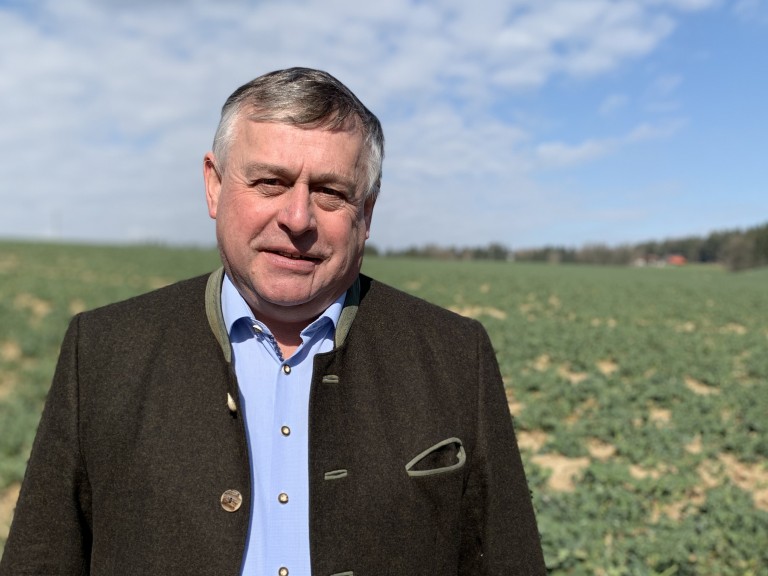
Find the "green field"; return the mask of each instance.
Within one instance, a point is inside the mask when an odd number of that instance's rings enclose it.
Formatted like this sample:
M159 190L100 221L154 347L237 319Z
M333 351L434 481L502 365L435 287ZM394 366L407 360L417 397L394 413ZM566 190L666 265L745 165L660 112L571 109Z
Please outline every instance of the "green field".
M732 275L710 266L673 269L636 269L368 258L364 271L404 290L484 322L495 344L531 485L548 563L552 574L595 575L755 575L768 573L768 269ZM0 243L0 547L4 539L65 326L73 313L143 292L211 269L219 264L215 251L150 247L94 247Z

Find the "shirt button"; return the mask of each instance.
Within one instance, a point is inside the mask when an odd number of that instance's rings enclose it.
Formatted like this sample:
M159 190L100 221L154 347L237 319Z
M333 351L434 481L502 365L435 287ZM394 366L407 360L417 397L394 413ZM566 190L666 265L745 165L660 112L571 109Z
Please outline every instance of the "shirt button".
M263 332L263 330L260 325L256 324L254 324L253 323L252 328L254 332L259 334Z
M288 503L289 499L288 495L285 493L280 493L278 497L278 501L282 504L284 504Z
M289 375L291 373L291 369L290 365L286 364L284 365L283 366L283 372L287 375Z
M289 427L287 426L282 426L281 429L281 434L286 437L290 435L291 431Z
M289 574L289 572L287 568L285 567L280 567L278 571L278 576L288 576Z
M224 510L228 512L234 512L238 510L241 506L242 502L242 495L236 490L230 489L225 491L222 495L220 499L221 505Z

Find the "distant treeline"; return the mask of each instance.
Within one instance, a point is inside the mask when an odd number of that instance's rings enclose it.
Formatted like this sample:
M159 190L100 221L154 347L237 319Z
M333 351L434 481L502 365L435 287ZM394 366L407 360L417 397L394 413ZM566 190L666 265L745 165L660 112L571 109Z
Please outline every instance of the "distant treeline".
M613 265L655 265L691 263L720 263L734 272L768 265L768 223L745 230L739 229L713 232L704 237L695 236L614 246L603 244L592 244L577 248L557 246L547 246L533 249L513 250L499 243L492 243L483 247L443 247L432 244L421 247L412 247L402 250L389 250L383 253L372 245L367 248L368 252L376 255L454 260L485 260Z

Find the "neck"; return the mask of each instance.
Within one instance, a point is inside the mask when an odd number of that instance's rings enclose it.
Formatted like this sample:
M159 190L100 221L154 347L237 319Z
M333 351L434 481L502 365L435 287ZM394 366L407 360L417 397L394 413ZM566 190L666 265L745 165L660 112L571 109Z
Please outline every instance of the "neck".
M286 359L290 358L301 344L301 331L311 322L290 323L264 319L263 321L267 326L274 337L280 349L282 356Z

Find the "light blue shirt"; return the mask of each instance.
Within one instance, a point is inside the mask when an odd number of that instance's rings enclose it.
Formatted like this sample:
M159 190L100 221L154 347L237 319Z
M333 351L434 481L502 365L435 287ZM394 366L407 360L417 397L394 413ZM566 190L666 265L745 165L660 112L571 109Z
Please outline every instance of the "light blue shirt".
M309 540L308 436L308 408L314 355L332 350L335 331L345 297L345 293L319 317L301 332L302 343L290 358L283 359L273 336L266 325L256 320L250 308L229 279L224 277L221 296L222 310L232 346L234 367L240 390L240 410L245 416L253 488L249 530L241 574L251 576L278 576L281 568L287 568L289 576L311 576Z

